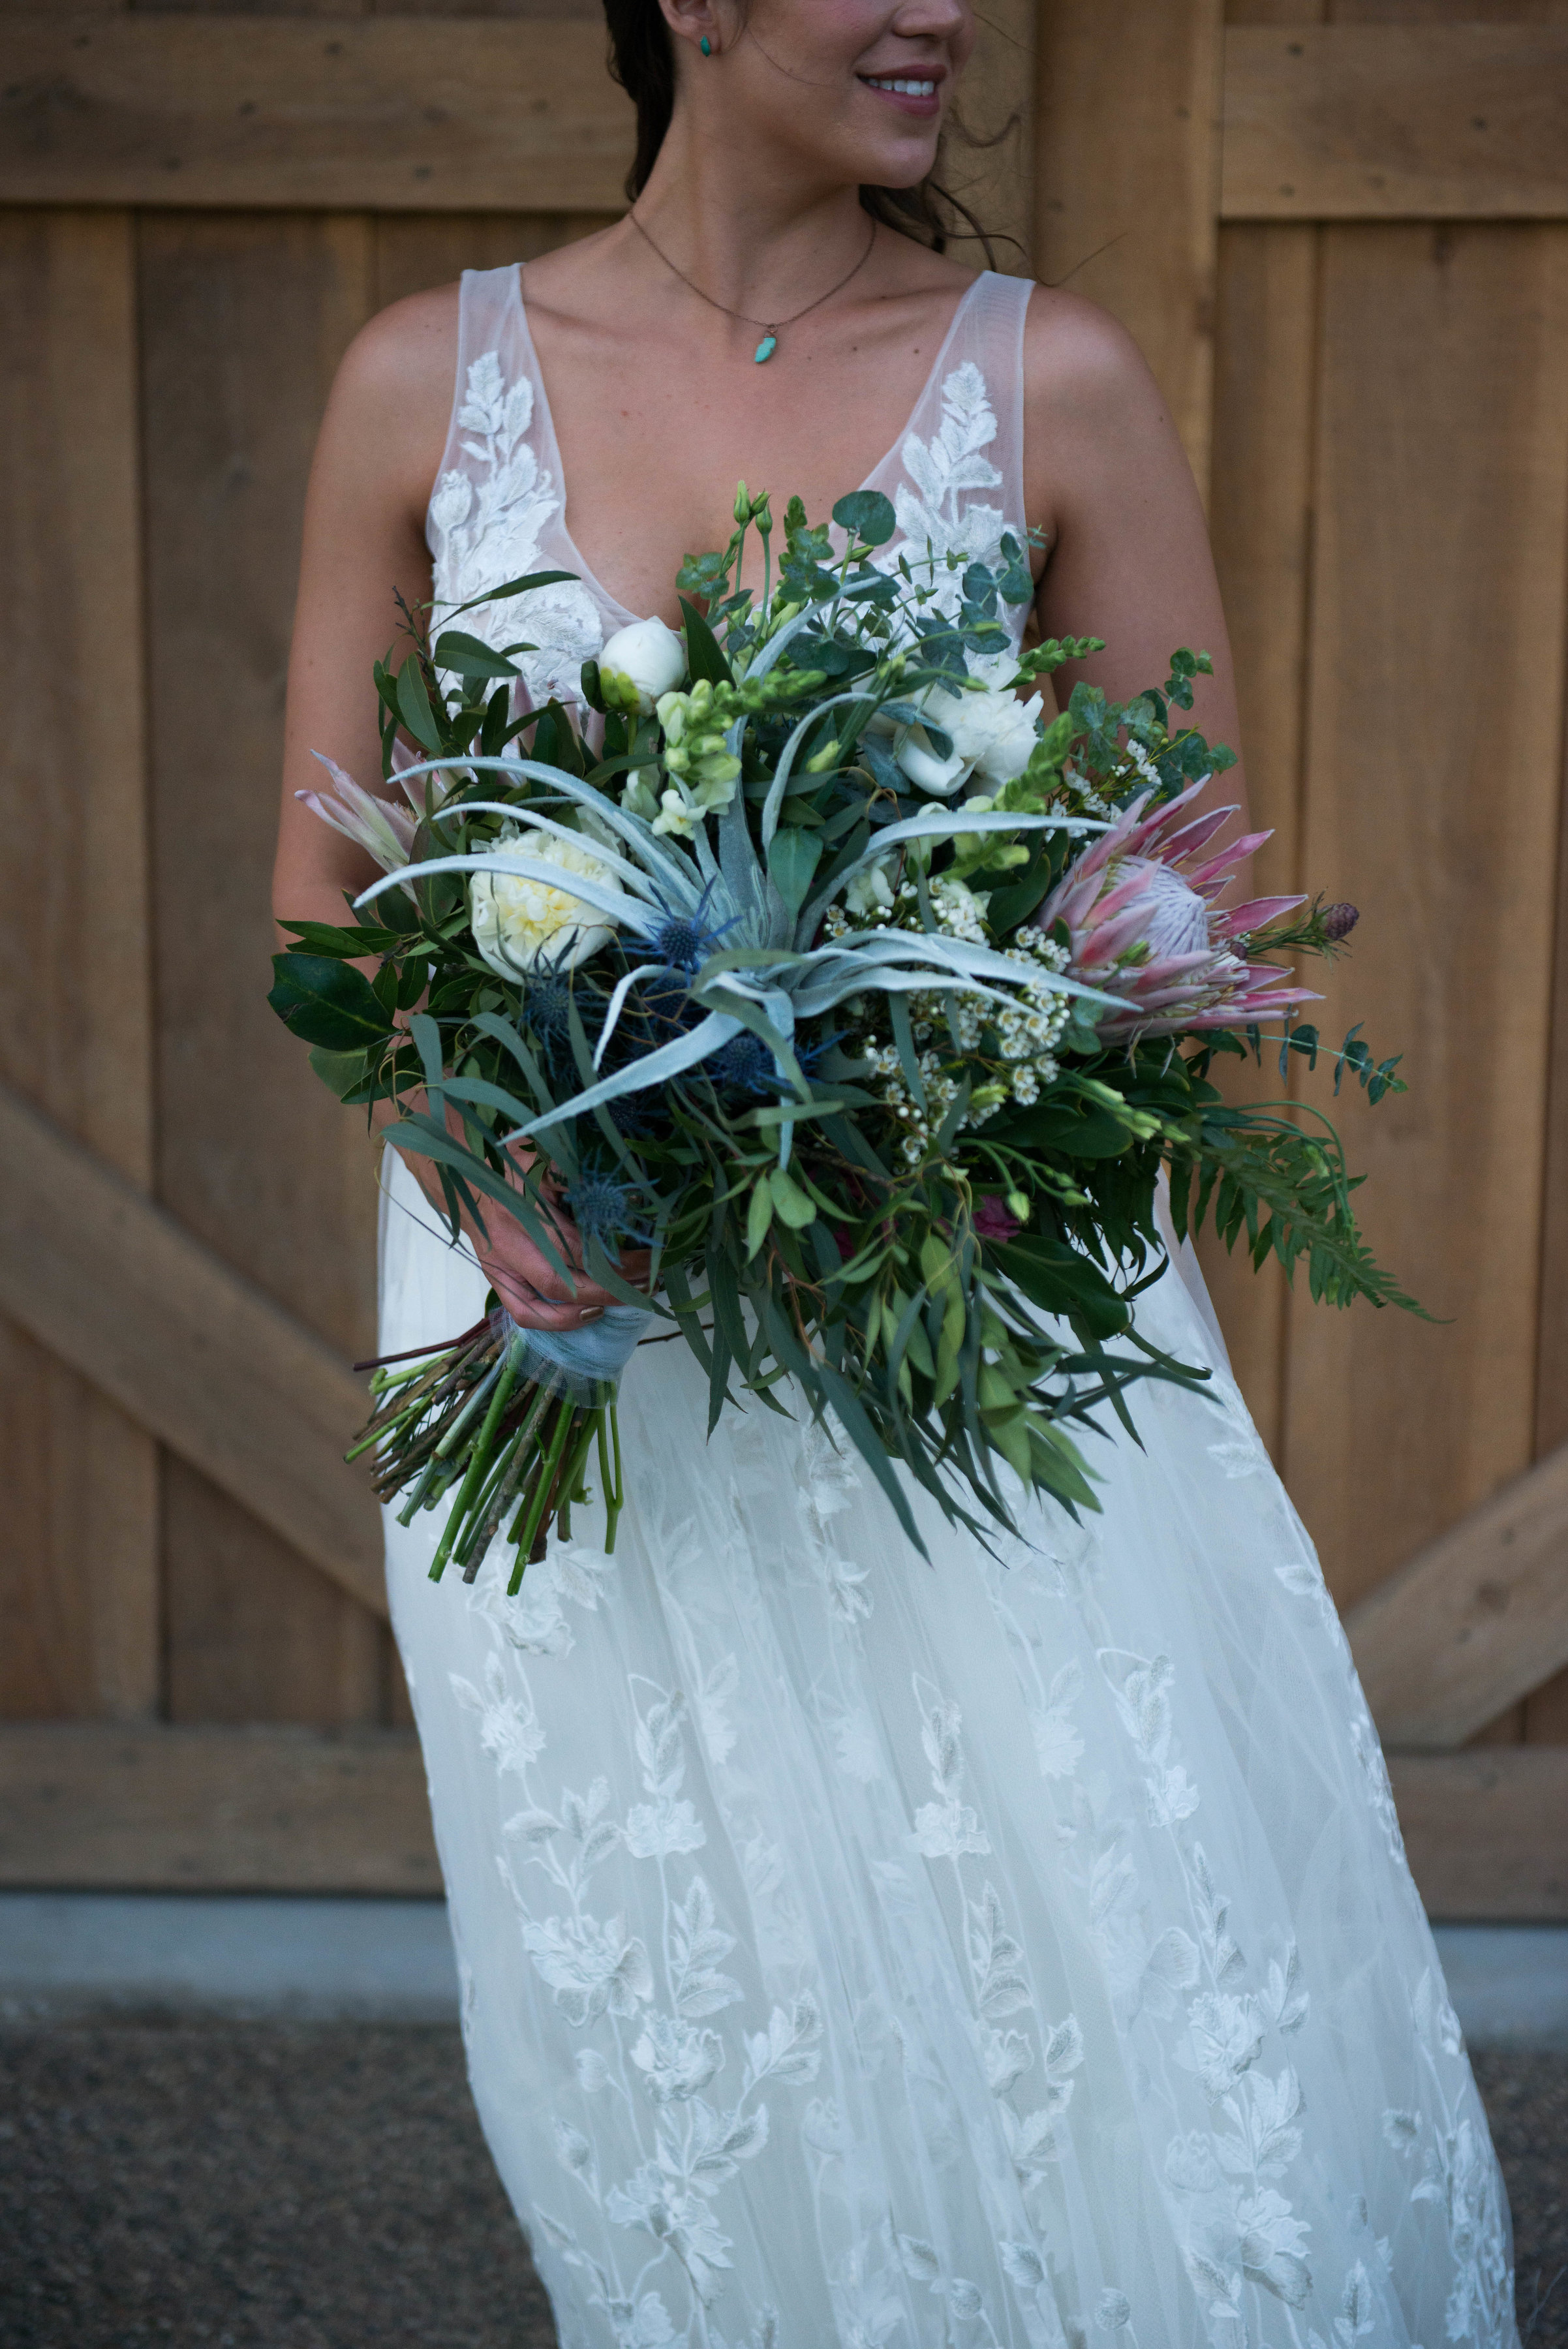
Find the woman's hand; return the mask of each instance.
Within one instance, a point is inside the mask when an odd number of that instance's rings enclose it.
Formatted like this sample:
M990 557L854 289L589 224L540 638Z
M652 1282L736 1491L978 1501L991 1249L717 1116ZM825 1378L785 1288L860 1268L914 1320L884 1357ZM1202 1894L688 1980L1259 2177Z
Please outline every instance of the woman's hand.
M487 1216L488 1243L476 1232L470 1233L483 1272L514 1321L526 1328L570 1330L597 1319L608 1306L622 1302L583 1272L583 1246L578 1229L548 1197L539 1202L558 1254L572 1271L571 1288L522 1228L504 1210L497 1209ZM648 1249L624 1250L615 1261L623 1278L633 1287L646 1287L651 1264Z
M537 1203L558 1256L571 1272L570 1285L507 1210L495 1205L485 1216L486 1232L481 1232L465 1208L461 1222L490 1284L514 1321L524 1327L569 1331L597 1319L610 1306L622 1301L586 1275L581 1234L560 1207L554 1185L546 1185ZM649 1251L638 1248L620 1251L614 1261L629 1286L645 1288L651 1270ZM429 1198L446 1214L439 1174L431 1161L411 1152L406 1161ZM524 1142L509 1144L508 1153L522 1175L533 1164L535 1154ZM448 1103L448 1124L455 1139L462 1139L462 1121L453 1106Z

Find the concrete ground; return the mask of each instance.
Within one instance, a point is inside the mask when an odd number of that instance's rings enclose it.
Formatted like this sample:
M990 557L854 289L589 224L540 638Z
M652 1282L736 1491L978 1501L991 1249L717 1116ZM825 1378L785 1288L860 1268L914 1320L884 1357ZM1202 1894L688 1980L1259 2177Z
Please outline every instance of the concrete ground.
M0 2032L0 2349L374 2349L408 2341L426 2349L554 2349L548 2312L487 2158L469 2102L456 2031L444 2024L212 2020L154 2023L123 2019L16 2021ZM1476 2057L1515 2209L1521 2328L1529 2349L1568 2349L1568 2053L1518 2047Z

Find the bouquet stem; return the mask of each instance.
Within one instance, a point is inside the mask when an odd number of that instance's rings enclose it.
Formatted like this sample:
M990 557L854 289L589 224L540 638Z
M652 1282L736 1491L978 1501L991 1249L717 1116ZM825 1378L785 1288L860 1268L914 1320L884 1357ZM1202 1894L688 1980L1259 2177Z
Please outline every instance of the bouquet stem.
M571 1505L589 1498L584 1476L596 1444L606 1516L605 1547L612 1552L624 1498L614 1381L595 1381L587 1392L572 1392L547 1365L537 1376L525 1333L499 1315L414 1359L398 1356L368 1364L376 1407L345 1457L374 1453L373 1490L383 1502L406 1494L397 1521L407 1526L421 1510L435 1507L456 1487L429 1573L437 1581L453 1561L471 1582L512 1511L504 1538L515 1556L507 1590L515 1595L527 1565L542 1559L550 1524L569 1538Z

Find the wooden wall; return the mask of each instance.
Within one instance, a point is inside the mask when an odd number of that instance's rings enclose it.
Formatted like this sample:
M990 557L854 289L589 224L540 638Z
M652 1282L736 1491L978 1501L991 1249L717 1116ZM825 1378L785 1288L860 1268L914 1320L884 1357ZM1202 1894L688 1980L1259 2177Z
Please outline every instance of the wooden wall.
M337 358L361 321L398 295L579 235L615 211L628 114L602 76L595 3L34 9L0 0L0 528L17 650L1 771L7 856L0 875L0 1881L397 1886L434 1884L405 1699L381 1614L373 1513L337 1457L357 1404L344 1364L371 1341L374 1188L363 1133L337 1112L265 1007L268 863L300 502L315 428ZM1241 671L1246 753L1272 885L1322 887L1366 914L1323 1024L1363 1013L1378 1050L1405 1047L1407 1097L1340 1105L1376 1244L1443 1321L1329 1316L1225 1264L1213 1269L1239 1371L1345 1607L1395 1763L1423 1887L1446 1914L1568 1914L1568 887L1559 879L1568 537L1568 0L991 0L967 111L989 144L959 160L964 188L1045 276L1106 301L1149 352L1207 489Z

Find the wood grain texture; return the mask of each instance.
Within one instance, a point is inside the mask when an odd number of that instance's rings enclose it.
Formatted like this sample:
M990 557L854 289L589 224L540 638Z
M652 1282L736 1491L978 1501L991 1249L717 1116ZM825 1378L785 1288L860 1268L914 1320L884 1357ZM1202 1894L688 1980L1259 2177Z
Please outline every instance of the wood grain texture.
M1568 26L1515 24L1337 24L1319 26L1232 27L1225 36L1221 212L1226 219L1568 218Z
M1540 1459L1568 1442L1568 682L1564 684L1565 736L1559 823L1559 864L1549 1081L1542 1189L1542 1231L1535 1408L1535 1453ZM1568 1744L1568 1669L1532 1690L1524 1710L1523 1733L1529 1742Z
M341 352L374 305L372 227L363 218L160 216L141 223L139 274L147 456L146 521L158 1002L159 1197L184 1226L349 1361L374 1350L374 1159L362 1120L339 1111L265 1003L274 939L268 900L287 658L305 484L319 418ZM322 1718L320 1685L296 1687L301 1642L286 1608L259 1605L277 1570L275 1535L238 1517L218 1494L196 1501L176 1474L166 1532L168 1671L183 1715L202 1714L202 1671L213 1673L212 1711L227 1718L243 1685L258 1718ZM319 1591L309 1604L348 1721L376 1717L382 1671L375 1623L338 1595ZM340 1678L344 1650L358 1651L358 1682ZM215 1638L226 1623L235 1644L225 1664ZM285 1575L290 1589L306 1588L304 1567ZM389 590L388 641L397 622Z
M148 1433L89 1381L10 1319L0 1319L0 1475L4 1479L6 1532L0 1552L0 1718L145 1718L160 1704L159 1448Z
M1517 1746L1457 1755L1388 1755L1390 1775L1413 1876L1430 1916L1436 1920L1568 1921L1568 1747Z
M1218 212L1221 0L1041 0L1037 45L1035 269L1042 279L1103 303L1134 335L1147 359L1178 425L1200 487L1209 474Z
M1317 261L1316 233L1308 227L1225 228L1220 240L1211 532L1235 663L1251 824L1274 831L1254 863L1255 886L1269 893L1300 890L1304 669L1312 536ZM1244 1253L1233 1256L1209 1237L1199 1247L1242 1392L1271 1453L1278 1459L1282 1421L1286 1288L1277 1264L1254 1273ZM1222 1062L1219 1080L1231 1099L1259 1099L1279 1090L1273 1073Z
M199 1470L368 1609L384 1612L379 1516L365 1486L340 1457L363 1412L363 1391L334 1351L214 1257L177 1223L10 1091L0 1087L0 1217L9 1243L0 1257L0 1309Z
M632 108L605 72L603 28L591 22L543 18L517 26L451 17L253 17L241 38L223 15L165 14L19 16L0 19L0 202L193 207L433 209L620 208L632 140Z
M1563 1447L1495 1494L1364 1598L1346 1618L1346 1629L1369 1703L1385 1742L1405 1748L1457 1748L1568 1660L1568 1446Z
M1560 821L1553 983L1551 1019L1551 1053L1545 1140L1541 1275L1541 1312L1538 1348L1535 1417L1535 1452L1540 1457L1568 1441L1568 821ZM1568 810L1568 746L1563 753L1560 806ZM1563 698L1568 723L1568 687Z
M1031 276L1034 230L1034 115L1038 8L1034 0L991 0L977 21L975 47L965 73L954 119L944 140L939 173L941 183L963 202L992 240L996 266L1002 273ZM961 233L951 245L955 256L976 267L986 265L983 249Z
M613 223L618 215L609 212L504 213L382 214L374 221L373 300L377 309L415 293L457 280L465 269L486 270L531 260Z
M142 688L138 395L130 236L123 219L65 212L0 216L0 543L18 688L10 698L0 795L6 853L0 864L0 1074L115 1165L130 1184L146 1186L152 1173L151 1006L146 834L146 724ZM0 1569L0 1713L138 1715L154 1709L159 1692L158 1476L155 1447L111 1403L14 1330L0 1338L0 1477L10 1498Z
M1351 1603L1530 1462L1534 1401L1534 1330L1557 829L1568 474L1568 234L1548 226L1325 229L1303 868L1314 885L1364 909L1353 955L1323 975L1324 1035L1362 1018L1376 1050L1403 1049L1411 1091L1370 1111L1359 1094L1333 1104L1322 1078L1307 1092L1335 1111L1353 1166L1368 1173L1364 1217L1373 1247L1446 1325L1434 1329L1395 1312L1328 1315L1299 1297L1292 1304L1284 1467L1342 1604Z
M141 1731L44 1725L0 1728L0 1885L179 1890L432 1894L441 1889L417 1741L407 1732L350 1732L335 1736L285 1729L157 1728Z

